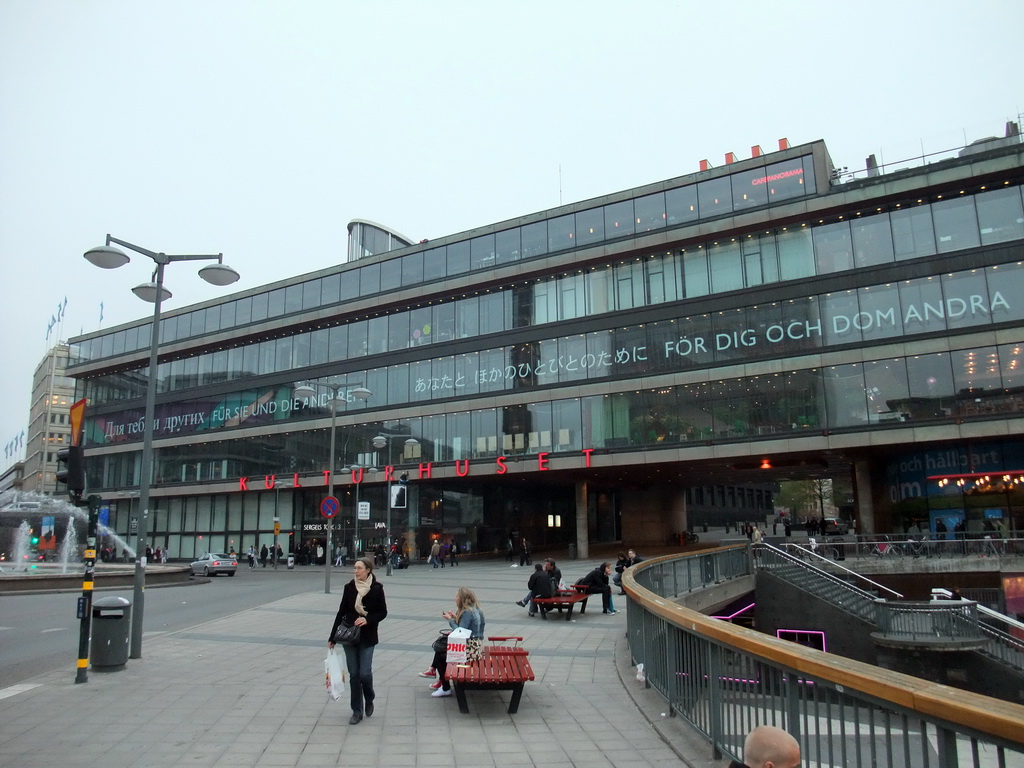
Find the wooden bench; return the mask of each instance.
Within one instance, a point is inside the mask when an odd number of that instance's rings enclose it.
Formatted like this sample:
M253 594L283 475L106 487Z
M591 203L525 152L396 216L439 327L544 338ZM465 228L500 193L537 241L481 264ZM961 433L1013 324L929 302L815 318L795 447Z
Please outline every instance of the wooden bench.
M447 677L454 686L460 712L464 714L470 713L465 693L467 689L512 690L512 695L508 709L509 715L517 712L525 682L536 680L528 658L528 652L517 644L522 641L522 637L491 636L487 638L490 643L506 643L512 641L514 645L492 645L484 647L482 659L464 664L448 664L447 669Z
M533 602L539 607L542 619L546 620L546 614L549 610L567 608L565 620L570 621L575 605L580 602L580 614L585 613L587 601L591 595L587 590L587 586L574 585L568 590L561 590L551 597L541 598L534 598Z

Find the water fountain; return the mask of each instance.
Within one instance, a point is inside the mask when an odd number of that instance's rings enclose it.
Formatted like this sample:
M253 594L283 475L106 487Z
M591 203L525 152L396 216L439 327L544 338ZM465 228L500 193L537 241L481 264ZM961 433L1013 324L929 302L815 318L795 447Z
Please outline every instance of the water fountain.
M26 582L38 582L41 589L80 587L84 566L80 543L85 541L85 530L88 524L88 510L78 507L63 499L33 492L8 491L0 495L0 551L7 542L2 536L10 536L9 561L0 563L0 591L21 590L29 588ZM46 516L67 523L59 549L54 550L55 560L49 562L30 560L33 550L30 544L33 526L38 530ZM132 583L134 563L101 563L97 557L96 570L104 583ZM97 536L101 541L104 536L117 550L129 552L134 561L135 552L121 536L102 524L97 524ZM20 520L18 527L9 534L3 529L14 529L14 520ZM54 525L54 535L61 535L59 525ZM186 569L174 568L179 574Z
M15 535L12 557L13 567L15 571L23 571L27 569L27 560L29 549L30 527L27 522L23 520L20 525Z

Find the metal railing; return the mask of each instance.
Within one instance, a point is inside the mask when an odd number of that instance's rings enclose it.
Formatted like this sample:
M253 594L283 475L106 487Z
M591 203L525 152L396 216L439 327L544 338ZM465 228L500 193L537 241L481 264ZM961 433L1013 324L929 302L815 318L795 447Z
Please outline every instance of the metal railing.
M979 646L984 642L978 618L977 604L971 601L909 601L895 602L878 599L875 603L875 625L880 634L891 640L899 640L917 643L935 643Z
M760 723L784 727L800 741L805 765L840 765L856 768L875 766L938 766L942 768L1024 765L1024 707L961 690L952 698L948 687L811 649L703 615L673 602L674 597L754 573L754 565L747 546L737 546L648 560L627 571L622 579L630 596L627 623L630 649L634 662L644 664L647 684L666 698L672 715L681 717L708 739L713 758L739 759L745 734Z

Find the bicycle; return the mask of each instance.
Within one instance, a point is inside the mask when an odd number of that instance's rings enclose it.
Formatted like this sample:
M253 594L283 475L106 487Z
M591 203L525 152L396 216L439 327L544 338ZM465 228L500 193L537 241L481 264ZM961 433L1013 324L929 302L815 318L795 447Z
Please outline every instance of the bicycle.
M889 541L888 537L884 537L882 541L875 542L874 546L872 550L872 554L880 558L889 557L902 558L904 554L903 550L899 545Z

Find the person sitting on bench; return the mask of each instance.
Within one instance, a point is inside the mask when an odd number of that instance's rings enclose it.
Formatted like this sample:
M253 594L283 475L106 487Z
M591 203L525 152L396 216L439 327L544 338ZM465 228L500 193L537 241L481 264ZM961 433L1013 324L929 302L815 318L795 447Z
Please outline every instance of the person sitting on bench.
M612 567L607 560L576 582L577 585L586 587L588 593L595 594L600 593L602 597L603 614L617 614L613 607L611 589L609 582L609 577Z

